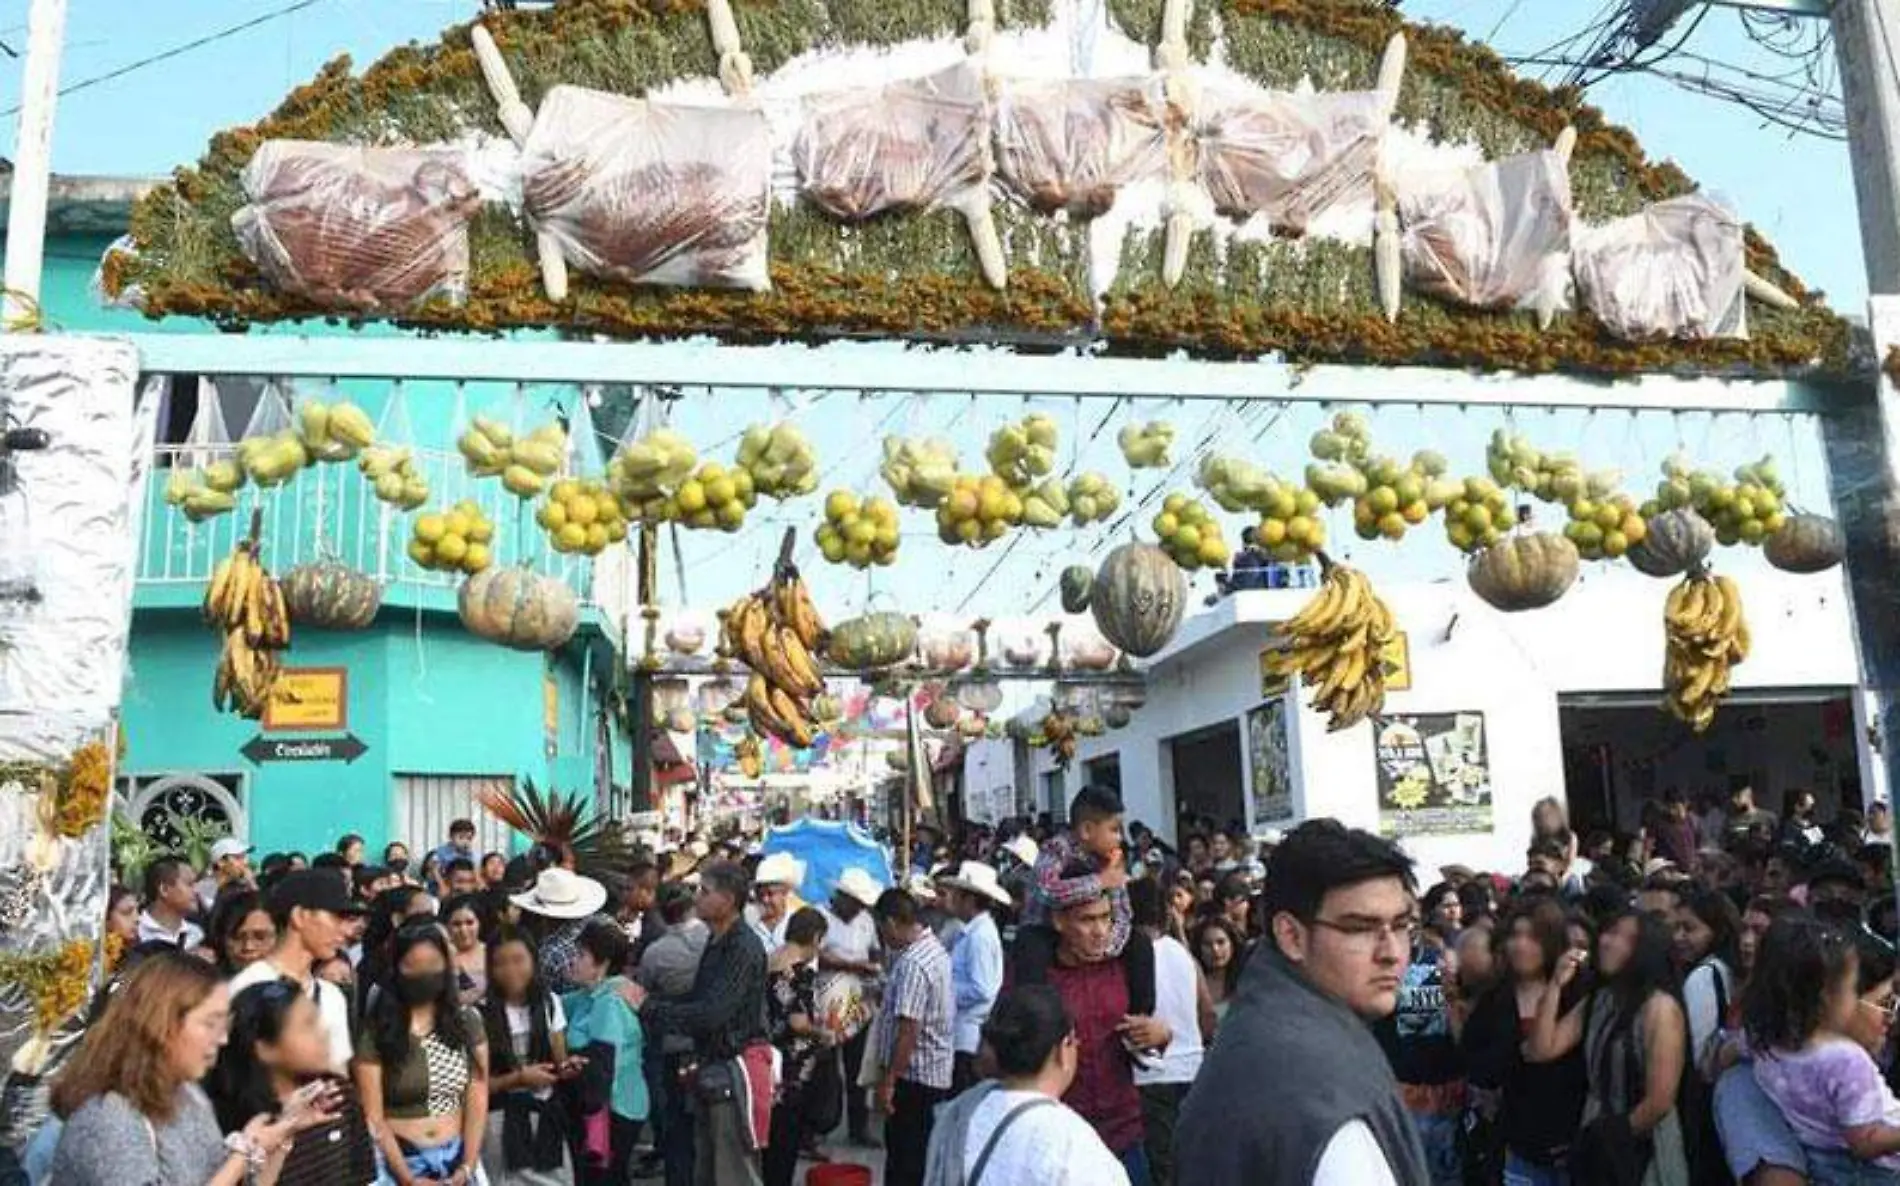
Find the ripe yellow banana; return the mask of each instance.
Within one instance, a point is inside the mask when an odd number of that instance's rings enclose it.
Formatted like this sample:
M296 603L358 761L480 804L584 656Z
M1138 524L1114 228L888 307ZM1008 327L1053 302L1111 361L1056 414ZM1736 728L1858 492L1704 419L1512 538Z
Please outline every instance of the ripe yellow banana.
M785 685L798 695L808 697L817 695L824 687L822 673L811 653L796 630L788 625L777 629L777 644L790 680Z

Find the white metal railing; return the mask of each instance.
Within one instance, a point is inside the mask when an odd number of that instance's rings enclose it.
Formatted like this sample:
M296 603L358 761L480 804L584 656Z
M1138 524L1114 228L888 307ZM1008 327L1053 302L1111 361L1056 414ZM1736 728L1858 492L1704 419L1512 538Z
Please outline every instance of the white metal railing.
M472 499L495 525L490 553L496 566L528 562L536 571L565 581L585 603L592 600L593 560L555 552L534 518L534 503L514 497L498 481L471 478L457 452L415 448L413 461L430 486L430 499L424 507L409 513L379 501L354 463L324 463L307 468L286 484L268 491L248 484L236 494L236 510L196 524L164 500L167 482L174 471L234 456L235 446L160 445L150 485L137 578L141 585L202 585L248 529L253 509L262 509L265 563L278 576L294 565L333 558L385 584L450 588L460 583L461 573L427 571L406 555L414 516Z

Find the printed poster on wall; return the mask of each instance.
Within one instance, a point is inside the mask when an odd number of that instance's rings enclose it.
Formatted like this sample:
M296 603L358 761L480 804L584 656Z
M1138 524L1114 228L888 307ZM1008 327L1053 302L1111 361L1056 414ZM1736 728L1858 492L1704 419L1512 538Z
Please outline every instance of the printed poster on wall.
M1250 711L1247 720L1252 802L1251 823L1255 829L1290 821L1294 814L1287 726L1287 707L1285 699L1273 699Z
M1483 714L1475 712L1383 716L1374 719L1380 833L1387 837L1403 837L1489 833L1493 826L1493 804Z

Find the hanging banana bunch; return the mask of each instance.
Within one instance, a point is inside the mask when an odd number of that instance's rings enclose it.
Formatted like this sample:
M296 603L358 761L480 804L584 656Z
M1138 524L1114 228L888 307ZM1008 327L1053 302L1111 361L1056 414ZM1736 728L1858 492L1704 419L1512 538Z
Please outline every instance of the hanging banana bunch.
M282 673L281 652L290 646L290 620L281 588L261 564L260 519L254 515L251 534L239 540L231 555L220 562L208 586L203 603L204 618L223 634L223 646L211 696L218 712L234 711L247 720L261 719Z
M749 733L735 745L735 753L740 771L748 779L755 780L761 777L763 770L763 749L757 737Z
M1663 677L1663 709L1698 732L1704 731L1714 718L1718 706L1730 691L1732 667L1746 659L1751 645L1738 586L1731 577L1711 575L1705 567L1696 566L1669 593L1665 606L1666 654Z
M1283 628L1283 644L1266 657L1269 672L1284 677L1298 676L1314 690L1310 706L1330 713L1329 732L1346 729L1383 710L1385 694L1384 649L1397 632L1393 616L1362 573L1320 555L1325 570L1321 589Z
M817 656L822 653L826 631L804 582L790 558L797 534L789 529L771 582L728 608L722 619L722 657L737 657L753 671L741 700L755 730L798 748L809 748L818 729L812 705L825 687Z

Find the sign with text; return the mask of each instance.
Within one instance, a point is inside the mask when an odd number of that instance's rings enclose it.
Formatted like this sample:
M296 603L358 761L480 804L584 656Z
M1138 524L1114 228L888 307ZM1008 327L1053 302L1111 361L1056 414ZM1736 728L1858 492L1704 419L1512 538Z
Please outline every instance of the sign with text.
M266 708L261 727L267 732L321 732L346 729L348 725L347 699L348 689L348 670L341 667L284 668Z
M240 748L240 752L249 762L260 765L267 762L327 762L340 761L350 765L368 751L368 746L352 734L336 738L276 739L257 736Z
M1380 834L1389 837L1490 833L1493 826L1493 800L1483 714L1474 712L1381 716L1373 718Z

